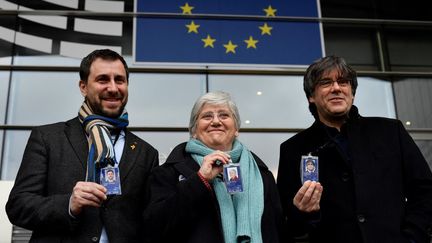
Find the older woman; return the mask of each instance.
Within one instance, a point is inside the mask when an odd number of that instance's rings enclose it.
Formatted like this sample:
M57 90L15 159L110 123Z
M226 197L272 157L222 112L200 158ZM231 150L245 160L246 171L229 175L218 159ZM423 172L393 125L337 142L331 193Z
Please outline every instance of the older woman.
M283 242L282 232L284 221L278 194L273 176L264 163L254 154L249 151L241 142L236 139L239 134L240 120L238 109L227 92L211 92L204 95L197 100L192 110L189 124L190 140L177 146L171 153L163 165L153 170L150 180L150 192L151 198L145 213L145 220L153 242L183 242L212 243L263 242L274 243ZM241 182L243 191L232 194L227 191L227 184L224 180L223 175L224 165L239 164L239 178Z

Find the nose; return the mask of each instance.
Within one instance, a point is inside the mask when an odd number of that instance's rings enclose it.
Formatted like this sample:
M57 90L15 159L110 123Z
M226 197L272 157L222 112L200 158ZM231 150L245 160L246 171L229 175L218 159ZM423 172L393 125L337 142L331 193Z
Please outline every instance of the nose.
M332 91L339 91L341 88L338 82L337 81L333 81L331 85Z
M113 78L108 84L108 88L107 88L109 92L117 92L118 90L117 84Z
M221 121L219 117L219 114L215 114L214 113L213 118L211 122L211 126L219 126L221 125Z
M218 124L220 123L219 115L218 114L214 114L212 122Z

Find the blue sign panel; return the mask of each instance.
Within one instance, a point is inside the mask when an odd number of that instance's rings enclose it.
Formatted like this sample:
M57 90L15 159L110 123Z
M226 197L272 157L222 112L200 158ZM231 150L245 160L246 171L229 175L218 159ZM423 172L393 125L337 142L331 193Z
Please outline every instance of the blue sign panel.
M136 11L152 13L172 13L183 14L186 18L161 18L137 17L135 25L135 62L168 63L221 64L257 64L280 65L308 65L323 55L320 22L274 21L272 17L284 16L303 17L319 17L319 12L317 0L191 0L137 0ZM269 18L262 20L193 18L193 14L244 15L265 16Z

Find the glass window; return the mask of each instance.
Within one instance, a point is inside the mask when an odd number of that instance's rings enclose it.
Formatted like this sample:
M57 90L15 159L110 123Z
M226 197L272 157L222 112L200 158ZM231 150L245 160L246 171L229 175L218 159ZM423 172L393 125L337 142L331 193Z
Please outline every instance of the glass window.
M408 128L432 128L432 96L431 98L432 90L432 79L424 78L406 78L394 82L395 101L396 103L398 117Z
M401 29L386 29L385 34L386 38L390 65L393 71L430 71L432 67L432 32L430 27L425 28Z
M30 56L24 55L26 56L15 56L14 59L14 65L19 66L29 65L42 66L55 66L70 67L72 66L79 67L81 60L82 59L76 58L65 57L53 55L28 55ZM75 78L75 79L79 80L78 71ZM84 57L85 55L81 56Z
M306 97L303 91L302 77L298 76L272 76L260 75L256 76L248 75L211 75L209 78L209 90L223 90L229 92L233 97L238 107L242 123L240 127L247 128L306 128L313 122L313 118L308 109L308 105Z
M348 3L343 0L328 0L324 1L320 1L321 11L323 17L342 18L376 18L375 12L373 9L373 1L352 1Z
M187 127L189 123L189 118L192 107L196 99L205 92L205 75L179 74L135 74L130 74L129 99L127 107L131 126L144 126L161 127L165 126L172 127Z
M32 15L26 14L15 16L6 16L0 18L0 49L9 52L4 56L20 56L25 58L17 60L16 65L44 65L34 59L25 57L32 56L40 57L52 55L75 58L81 58L93 49L110 48L118 51L119 53L132 55L132 17L128 16L122 17L118 17L106 16L101 18L100 16L67 16L53 15L45 16L38 14ZM2 9L32 9L36 10L44 9L66 11L64 10L89 12L95 9L104 12L111 12L120 13L133 11L133 2L125 1L92 1L92 4L80 4L78 5L73 3L58 5L43 1L35 2L28 1L15 3L3 1ZM9 43L16 43L14 48L2 48ZM57 66L65 64L60 62L53 62L52 64ZM101 26L110 26L110 28L101 28ZM0 51L0 56L4 54Z
M10 72L0 71L0 124L5 124L5 116L6 112L7 98L9 88L9 76Z
M354 103L359 109L360 114L364 116L376 116L392 118L396 118L396 115L394 101L392 86L391 82L383 80L367 77L358 77L358 87L356 92L355 99Z
M68 72L14 72L12 76L12 91L7 123L13 125L38 125L67 120L76 116L83 99L78 86L78 73ZM178 126L182 127L187 126L191 108L196 98L203 93L205 76L201 75L161 74L130 74L129 100L127 109L130 114L130 126Z
M322 13L322 16L327 17L352 18L382 19L388 19L395 20L393 19L410 20L432 20L432 16L430 14L430 8L427 1L420 1L410 2L386 0L356 1L334 0L326 0L324 1L320 1Z
M78 111L83 99L79 90L78 83L79 78L78 73L70 72L32 72L18 71L12 73L11 93L9 103L9 107L7 116L7 124L12 125L38 125L67 120L73 117L77 116Z
M79 58L81 58L94 49L109 48L116 50L120 53L127 53L123 50L132 45L131 36L131 17L119 18L107 17L77 16L50 16L28 15L24 17L20 15L16 43L21 47L16 50L16 56L43 55L58 55ZM110 26L110 28L101 28L101 26ZM97 1L101 3L110 1ZM75 50L70 50L71 45Z
M324 36L326 55L334 55L343 57L351 65L358 70L380 70L376 44L376 35L374 29L346 27L343 26L324 24Z
M22 160L24 150L28 139L30 135L30 131L7 131L3 134L5 134L5 140L3 158L1 177L1 180L14 180Z
M0 129L0 142L1 140L0 145L1 145L0 148L0 164L4 164L2 163L3 159L3 140L4 142L3 138L4 134L5 131L2 129Z
M242 143L246 145L250 150L260 157L272 172L275 178L277 177L277 174L279 162L280 148L280 144L294 135L296 133L252 133L240 132L239 139Z

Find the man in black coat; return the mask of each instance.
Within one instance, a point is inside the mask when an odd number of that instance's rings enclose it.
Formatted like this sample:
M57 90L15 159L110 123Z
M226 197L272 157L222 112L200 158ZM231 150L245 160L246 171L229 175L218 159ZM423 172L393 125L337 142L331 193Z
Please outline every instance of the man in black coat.
M158 152L150 145L126 129L128 122L125 106L128 98L128 71L126 63L120 55L110 50L96 50L83 59L81 66L79 87L85 99L77 117L68 121L34 128L29 138L15 183L6 206L8 217L13 224L32 230L31 242L120 242L144 242L145 231L142 216L146 199L144 195L148 176L152 168L158 165ZM102 185L105 180L103 174L109 170L116 171L115 191L110 192L110 188Z
M430 243L430 234L432 218L432 175L429 167L420 151L399 120L392 119L360 116L357 109L353 104L357 83L356 73L341 57L330 56L319 59L307 69L304 79L304 89L309 102L309 107L315 118L313 125L281 144L277 183L288 224L295 237L312 242L355 243ZM318 156L319 170L319 182L307 181L302 185L300 169L302 159Z

